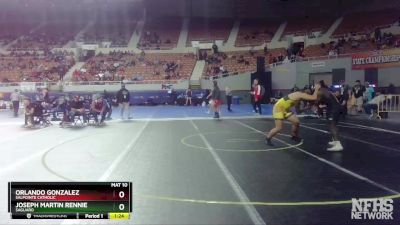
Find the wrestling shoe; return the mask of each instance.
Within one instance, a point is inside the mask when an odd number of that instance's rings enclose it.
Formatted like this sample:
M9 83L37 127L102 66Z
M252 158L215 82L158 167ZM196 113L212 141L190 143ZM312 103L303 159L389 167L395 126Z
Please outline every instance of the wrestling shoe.
M271 143L271 138L265 138L265 144L270 146L274 146L272 142Z
M337 141L334 145L328 148L327 151L334 151L332 152L338 151L342 151L343 149L343 147L341 143L339 142L341 141Z
M302 141L302 138L294 136L292 136L291 139L292 140L299 143L300 142Z

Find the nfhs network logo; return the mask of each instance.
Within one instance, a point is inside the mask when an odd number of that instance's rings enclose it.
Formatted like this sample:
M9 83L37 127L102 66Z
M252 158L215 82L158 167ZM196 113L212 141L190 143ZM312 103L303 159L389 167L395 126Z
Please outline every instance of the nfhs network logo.
M362 220L393 220L393 199L387 198L361 198L357 199L353 198L352 201L352 208L351 219Z

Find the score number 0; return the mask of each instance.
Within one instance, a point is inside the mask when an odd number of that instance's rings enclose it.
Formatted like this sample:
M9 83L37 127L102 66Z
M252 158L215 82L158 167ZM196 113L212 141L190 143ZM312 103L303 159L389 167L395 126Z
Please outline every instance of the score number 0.
M114 185L118 187L120 184L122 187L126 187L124 188L128 187L128 183L115 183ZM120 191L118 194L119 198L122 199L125 197L125 193L124 191ZM125 209L125 205L121 203L120 205L119 203L119 210L122 211Z
M125 195L124 191L120 191L119 194L118 194L121 199L122 199L126 196ZM119 204L119 210L122 211L124 210L125 206L124 204Z

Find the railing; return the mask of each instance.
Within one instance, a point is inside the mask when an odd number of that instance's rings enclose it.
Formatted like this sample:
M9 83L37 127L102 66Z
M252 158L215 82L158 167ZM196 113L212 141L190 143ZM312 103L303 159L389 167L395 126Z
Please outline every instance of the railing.
M208 80L213 80L227 77L240 75L243 74L252 73L256 71L244 71L242 72L233 72L224 74L220 74L211 76L202 76L203 79Z
M90 85L121 85L121 83L128 84L176 84L185 80L144 80L142 81L89 81L69 82L64 82L64 86L71 86Z
M22 84L35 86L40 87L51 86L55 85L59 85L59 82L18 82L2 83L0 81L0 87L17 87L21 85Z
M324 56L307 57L299 58L294 61L298 62L310 61L321 60L327 60L332 59L345 58L350 57L353 55L349 53L347 54L342 54L331 56L328 55Z
M90 81L68 82L16 82L4 83L0 83L0 87L19 87L22 85L36 87L46 87L59 85L68 86L72 86L93 85L121 85L121 83L128 84L167 84L165 85L172 84L177 84L186 80L145 80L143 81L122 81L124 82L118 81Z
M381 119L381 113L387 113L391 112L392 113L396 112L400 112L400 95L384 95L384 96L383 100L378 103L377 112L377 118Z

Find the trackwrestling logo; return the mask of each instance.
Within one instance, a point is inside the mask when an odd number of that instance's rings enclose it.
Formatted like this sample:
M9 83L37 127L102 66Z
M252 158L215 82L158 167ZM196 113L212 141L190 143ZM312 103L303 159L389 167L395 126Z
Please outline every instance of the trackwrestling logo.
M361 198L357 199L352 197L352 208L351 219L360 220L393 220L393 199L387 198Z

